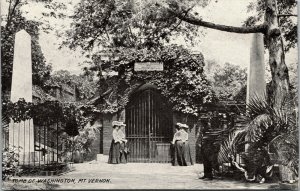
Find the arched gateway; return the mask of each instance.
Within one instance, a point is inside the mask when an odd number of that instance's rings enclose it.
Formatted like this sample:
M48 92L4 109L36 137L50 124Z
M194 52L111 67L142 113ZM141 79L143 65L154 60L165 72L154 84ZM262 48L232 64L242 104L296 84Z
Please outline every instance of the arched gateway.
M130 154L128 158L128 162L170 162L170 144L173 134L173 119L172 112L166 101L161 95L158 91L155 86L149 84L145 84L136 90L130 97L129 102L126 107L125 118L127 126L126 129L126 134L128 141L128 145L130 152Z

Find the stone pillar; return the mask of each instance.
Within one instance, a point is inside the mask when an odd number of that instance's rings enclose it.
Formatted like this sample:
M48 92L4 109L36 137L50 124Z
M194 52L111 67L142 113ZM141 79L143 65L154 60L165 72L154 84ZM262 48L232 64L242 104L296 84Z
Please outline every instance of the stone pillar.
M103 154L108 156L110 148L112 139L113 139L112 134L113 130L112 125L112 121L116 121L117 119L117 115L115 114L106 114L108 115L104 115L103 120Z
M191 123L190 128L190 130L188 132L189 136L189 140L188 140L190 148L191 155L194 165L196 162L196 128L194 123Z
M126 110L124 109L120 111L119 112L117 115L117 120L122 122L125 123L126 121L126 114L125 116ZM126 138L126 126L125 128L123 127L119 130L123 131L123 132L125 135Z
M24 30L20 30L22 31L17 32L15 38L12 79L11 94L11 102L17 102L20 98L24 98L28 102L32 102L32 71L31 48L31 38L29 34ZM12 120L9 125L9 142L10 146L22 147L19 153L20 158L20 164L24 164L21 162L27 163L34 160L34 129L32 120L26 120L19 123L14 123Z
M263 34L259 33L255 33L252 38L252 42L250 50L250 65L248 69L247 86L247 97L246 101L247 105L253 98L261 97L259 98L264 98L266 93L266 87L265 72L264 53L264 49Z

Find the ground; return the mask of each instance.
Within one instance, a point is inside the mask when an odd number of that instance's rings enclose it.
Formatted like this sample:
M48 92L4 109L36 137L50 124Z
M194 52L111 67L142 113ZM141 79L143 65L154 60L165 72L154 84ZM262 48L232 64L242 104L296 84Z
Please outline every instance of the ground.
M231 190L234 189L264 189L277 188L277 184L266 183L262 184L254 183L247 183L242 181L226 180L217 179L212 181L206 181L198 179L198 178L203 171L203 166L200 164L186 167L176 166L171 166L171 164L149 163L133 163L113 165L112 164L91 162L87 163L74 164L74 171L65 174L60 176L39 177L35 177L36 180L41 178L60 179L75 179L75 183L56 183L49 186L47 188L56 189L79 189L83 190L90 189L162 189L227 189ZM110 179L109 182L95 183L87 183L91 179ZM86 182L77 182L81 179L87 179ZM30 183L27 183L26 188L30 187ZM26 177L27 180L33 177Z

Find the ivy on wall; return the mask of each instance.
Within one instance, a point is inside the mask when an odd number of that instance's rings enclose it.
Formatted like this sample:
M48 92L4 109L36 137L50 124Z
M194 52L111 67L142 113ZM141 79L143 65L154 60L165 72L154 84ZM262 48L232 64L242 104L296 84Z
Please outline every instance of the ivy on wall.
M83 129L87 123L93 119L93 116L87 114L93 110L93 108L88 106L82 107L73 103L61 103L57 101L48 101L37 103L26 102L24 99L19 99L19 101L13 103L7 100L3 102L2 112L5 117L15 122L20 122L26 120L33 119L34 123L38 125L49 125L54 124L58 122L62 122L66 133L71 136L74 136L78 134L78 130Z
M129 95L138 87L143 84L148 83L155 85L164 97L166 97L172 106L172 110L194 115L198 115L201 105L215 102L216 98L212 90L211 85L203 72L204 62L203 54L191 54L189 50L177 45L172 45L158 49L122 49L114 50L114 54L118 56L109 61L101 61L101 55L97 56L94 56L94 63L101 63L101 72L117 71L119 76L111 76L101 81L100 97L101 101L97 105L100 111L106 113L114 113L120 110L124 109L129 100ZM163 62L164 66L164 71L134 71L134 62L152 62ZM97 71L100 68L93 66L89 69Z

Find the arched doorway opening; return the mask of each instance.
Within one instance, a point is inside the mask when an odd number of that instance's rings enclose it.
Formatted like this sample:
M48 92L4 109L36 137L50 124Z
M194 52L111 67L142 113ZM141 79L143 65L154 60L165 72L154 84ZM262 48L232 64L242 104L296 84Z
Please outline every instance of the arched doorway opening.
M164 98L160 94L155 86L149 84L145 84L139 88L131 95L126 108L125 120L127 125L126 130L126 136L128 140L128 145L130 152L128 158L128 162L154 162L165 163L170 162L170 144L173 134L173 120L172 111Z

